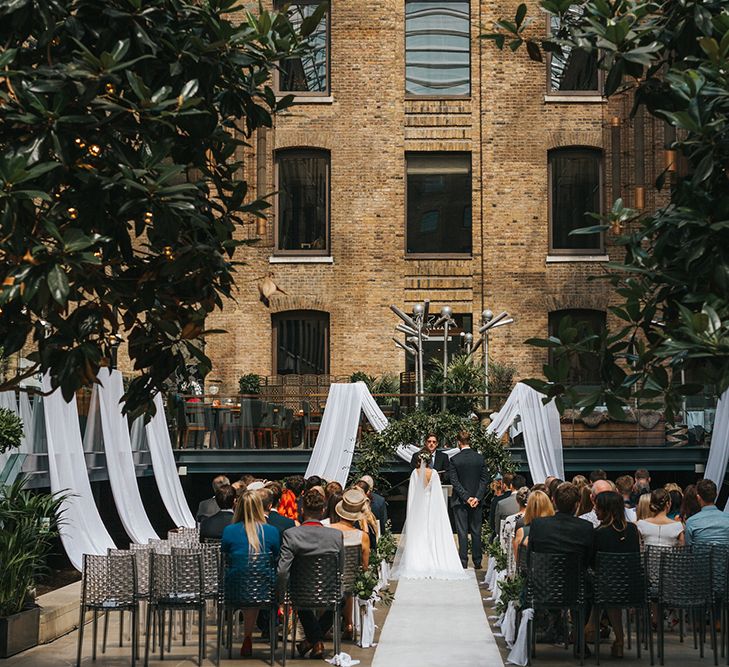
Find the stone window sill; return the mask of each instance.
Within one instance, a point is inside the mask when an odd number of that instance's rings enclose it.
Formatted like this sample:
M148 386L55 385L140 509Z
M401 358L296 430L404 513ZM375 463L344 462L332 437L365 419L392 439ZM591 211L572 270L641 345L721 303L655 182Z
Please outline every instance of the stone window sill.
M306 104L333 104L334 100L333 96L313 96L294 96L293 104L297 105ZM277 99L278 100L282 99L284 96L278 94Z
M590 104L605 103L608 99L598 94L574 95L545 94L544 99L544 103L585 103Z
M269 256L269 264L333 264L334 260L332 256L305 256Z
M547 264L553 263L596 262L608 262L610 259L608 254L601 254L599 255L547 255L546 260Z

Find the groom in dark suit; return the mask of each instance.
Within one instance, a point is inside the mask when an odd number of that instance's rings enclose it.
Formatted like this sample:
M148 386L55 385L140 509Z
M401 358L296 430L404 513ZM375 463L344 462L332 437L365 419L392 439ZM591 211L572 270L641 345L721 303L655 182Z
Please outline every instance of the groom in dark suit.
M483 516L483 502L488 486L489 473L483 456L470 448L470 434L463 430L458 437L459 453L450 459L450 482L453 487L452 505L454 520L458 537L460 559L464 568L468 566L468 534L471 534L473 564L475 569L482 569L482 543L481 532Z
M411 469L416 469L420 467L421 455L428 453L430 457L427 467L437 470L443 479L443 483L447 483L449 468L449 457L445 452L438 450L438 438L434 433L430 433L426 436L424 448L413 455L411 459Z

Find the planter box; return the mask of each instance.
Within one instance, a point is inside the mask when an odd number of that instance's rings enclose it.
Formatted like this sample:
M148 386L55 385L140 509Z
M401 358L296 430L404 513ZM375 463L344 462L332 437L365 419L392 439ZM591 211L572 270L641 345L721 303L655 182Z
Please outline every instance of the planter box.
M637 423L610 421L605 421L594 427L589 426L580 421L561 421L561 433L564 447L573 447L607 446L626 447L661 447L666 445L666 433L665 422L662 418L656 425L649 429L645 428Z
M4 618L0 618L0 658L5 658L37 645L39 636L40 608L35 607Z

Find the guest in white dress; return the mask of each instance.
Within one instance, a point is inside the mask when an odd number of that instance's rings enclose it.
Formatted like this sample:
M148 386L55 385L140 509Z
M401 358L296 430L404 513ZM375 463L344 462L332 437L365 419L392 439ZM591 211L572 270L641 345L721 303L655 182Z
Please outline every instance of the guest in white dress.
M664 488L657 488L650 495L650 509L653 515L649 518L639 520L637 524L644 546L669 547L680 546L684 544L684 527L682 523L670 519L667 515L671 505L671 496Z

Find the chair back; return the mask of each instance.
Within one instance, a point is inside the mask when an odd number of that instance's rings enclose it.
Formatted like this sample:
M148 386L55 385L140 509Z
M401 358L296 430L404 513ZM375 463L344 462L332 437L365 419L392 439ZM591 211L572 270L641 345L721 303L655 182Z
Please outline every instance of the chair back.
M527 595L528 606L535 608L574 608L580 606L584 603L585 594L584 571L582 560L578 554L555 554L535 552L529 550L528 557Z
M276 589L276 568L273 556L270 552L250 553L246 562L237 564L227 553L224 559L219 586L221 600L228 608L242 608L269 605L275 603Z
M130 550L134 555L136 564L137 576L137 595L141 598L145 598L149 596L150 565L151 555L153 549L151 544L137 544L131 543Z
M316 608L329 607L339 603L343 595L342 584L342 574L340 567L338 554L329 554L306 556L296 556L292 562L288 585L288 594L293 605L298 608Z
M361 569L362 559L361 545L349 545L344 548L345 553L344 568L342 579L343 579L343 590L345 594L349 594L353 592L355 581Z
M88 607L107 609L133 607L136 603L135 595L137 584L135 560L132 551L109 550L108 555L97 555L85 554L83 560L83 571L81 601Z
M638 552L632 553L618 553L598 552L596 556L594 584L594 595L595 603L603 607L630 608L637 608L644 607L647 603L647 591L644 555Z
M696 553L690 548L671 548L662 550L660 557L658 588L658 602L671 607L684 608L696 607L711 604L712 594L712 555L710 551L702 553L703 549ZM703 558L698 558L697 555L708 553L708 562Z
M156 603L171 606L177 605L182 606L201 602L204 598L204 576L202 552L198 549L180 549L174 554L161 554L152 552L151 559L151 566L150 591L151 597Z

